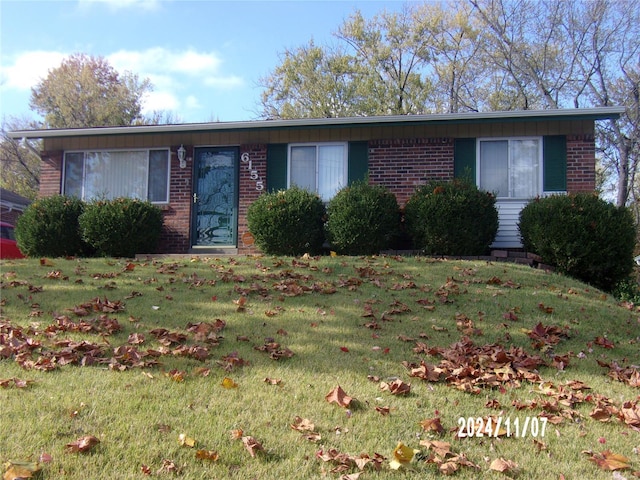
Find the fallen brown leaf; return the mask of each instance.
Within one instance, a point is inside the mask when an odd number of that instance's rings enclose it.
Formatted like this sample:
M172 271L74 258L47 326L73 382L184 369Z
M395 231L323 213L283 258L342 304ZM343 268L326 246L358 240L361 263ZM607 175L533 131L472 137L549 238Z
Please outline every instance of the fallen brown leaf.
M517 463L512 461L501 458L496 458L498 459L493 460L489 468L492 470L497 471L503 473L512 473L516 471L518 467Z
M264 452L264 448L261 443L257 441L254 437L250 436L243 436L242 441L245 447L248 451L252 458L254 458L258 452Z
M347 408L350 404L352 402L353 398L347 395L345 391L338 385L328 393L325 397L326 401L330 403L335 403L344 408Z
M399 379L397 379L390 383L385 382L381 382L380 386L381 390L385 391L389 391L392 395L408 395L411 389L411 385L406 383Z
M66 447L67 452L72 453L85 453L89 451L98 444L100 443L99 439L91 435L87 435L79 438L74 442L67 444Z
M435 417L433 418L429 418L422 421L420 423L424 431L429 432L434 432L438 434L444 433L444 428L441 423L440 417Z
M595 463L602 469L612 471L630 468L630 459L622 455L614 453L609 450L605 450L600 453L589 451L583 451L582 453L589 455L589 460Z

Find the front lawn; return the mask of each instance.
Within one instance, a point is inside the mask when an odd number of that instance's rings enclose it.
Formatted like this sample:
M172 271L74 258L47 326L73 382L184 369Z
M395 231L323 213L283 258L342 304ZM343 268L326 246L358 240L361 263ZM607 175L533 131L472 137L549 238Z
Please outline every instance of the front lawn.
M21 468L37 470L40 478L91 479L185 478L292 479L330 478L371 479L438 478L450 473L461 479L515 477L519 479L611 479L613 470L628 478L640 472L639 312L602 292L566 277L512 264L392 257L338 257L298 258L260 256L132 261L109 259L33 259L0 262L0 462L6 479Z

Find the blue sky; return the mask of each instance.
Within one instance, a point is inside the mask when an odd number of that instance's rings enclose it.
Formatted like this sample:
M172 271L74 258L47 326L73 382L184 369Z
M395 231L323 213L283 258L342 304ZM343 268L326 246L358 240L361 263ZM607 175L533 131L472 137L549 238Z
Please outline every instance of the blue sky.
M260 93L258 80L279 64L279 56L285 49L300 46L313 39L316 44L324 45L336 41L332 34L357 8L368 18L385 9L394 10L402 8L402 1L359 1L353 0L319 1L110 0L0 0L0 119L11 117L39 118L29 107L30 88L73 52L105 57L117 71L132 71L141 78L150 78L155 90L145 99L145 111L168 110L182 123L194 122L251 120L257 118Z

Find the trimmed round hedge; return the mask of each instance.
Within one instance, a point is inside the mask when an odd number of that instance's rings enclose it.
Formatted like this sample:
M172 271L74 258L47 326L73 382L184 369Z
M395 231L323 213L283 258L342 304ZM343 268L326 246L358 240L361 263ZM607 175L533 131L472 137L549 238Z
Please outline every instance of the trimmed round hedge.
M520 213L519 228L525 249L541 256L544 262L555 266L561 272L607 291L612 291L618 283L628 278L633 269L633 255L636 238L636 231L633 216L627 207L618 207L601 199L597 195L589 193L578 193L567 195L557 195L531 200Z
M341 189L329 203L327 207L327 218L326 229L329 242L334 249L341 254L354 255L362 255L375 254L388 247L393 238L398 234L400 223L400 211L395 195L383 186L374 186L362 181Z
M498 212L495 205L496 199L492 193L480 190L474 183L461 179L455 179L450 181L434 181L418 188L408 201L405 208L405 224L415 247L430 255L451 255L468 256L486 254L498 231Z
M82 256L89 253L90 249L81 236L78 219L84 210L85 204L79 198L58 195L39 199L31 203L17 220L15 230L17 243L20 249L26 256L33 257L44 256L49 257Z
M264 193L248 207L247 220L249 230L254 237L256 245L265 253L276 255L288 255L297 256L306 253L315 254L321 251L324 241L324 227L325 207L319 196L306 190L295 187L275 192Z
M117 257L132 257L139 253L153 253L159 240L163 223L161 210L147 201L127 198L118 198L111 200L98 200L86 204L84 212L79 218L79 223L84 240L95 249L98 255Z

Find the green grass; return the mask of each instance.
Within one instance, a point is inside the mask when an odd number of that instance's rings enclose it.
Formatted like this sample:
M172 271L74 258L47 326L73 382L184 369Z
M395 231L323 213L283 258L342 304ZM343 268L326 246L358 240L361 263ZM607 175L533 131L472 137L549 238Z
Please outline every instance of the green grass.
M188 346L196 342L186 330L188 323L226 321L218 346L210 347L206 361L163 353L159 366L113 371L106 365L89 366L65 365L48 372L22 369L13 357L0 360L0 380L18 378L34 382L26 388L0 387L0 462L38 459L43 452L52 458L42 465L42 479L141 479L143 464L157 477L174 476L161 468L167 459L177 466L180 478L296 479L341 478L315 454L333 449L352 456L379 453L387 458L379 472L367 467L360 478L440 478L437 466L421 461L427 450L418 442L431 438L452 442L452 448L481 468L460 468L455 478L470 479L485 474L503 476L488 469L491 461L501 457L518 463L518 479L560 478L611 479L611 473L599 469L582 451L610 450L630 458L631 472L640 470L640 434L615 418L605 424L589 417L595 403L586 401L574 405L575 414L558 425L547 424L541 452L530 438L455 438L459 418L495 415L523 420L539 416L543 409L516 410L513 401L547 400L536 384L523 381L520 387L484 388L477 394L466 393L442 382L432 383L410 377L402 361L437 364L441 358L414 353L416 341L447 348L464 336L456 327L456 316L466 315L482 333L470 336L475 345L495 344L521 346L531 355L540 355L550 363L551 356L571 353L569 365L563 370L548 366L539 369L542 379L557 386L578 379L619 406L638 397L638 389L611 379L595 360L619 362L621 366L638 365L639 313L619 305L612 297L572 279L517 265L499 263L442 261L423 258L365 257L278 258L265 256L134 262L134 269L126 269L127 261L98 259L55 259L42 266L38 260L2 261L1 322L9 323L43 344L31 354L34 359L60 339L86 340L112 349L127 344L128 335L138 332L146 336L140 350L161 348L150 331L159 327L186 334ZM72 308L97 298L124 303L124 311L106 315L117 320L123 329L111 336L62 332L50 337L43 333L61 314L76 322L100 316L76 317ZM534 350L526 332L539 323L569 328L570 336L548 351ZM423 453L397 472L388 465L398 441ZM376 375L382 382L398 378L411 385L410 395L395 397L367 378ZM253 347L263 345L270 338L291 350L295 355L275 361ZM314 444L290 427L296 416L312 420L321 439ZM95 435L101 442L88 453L67 453L64 446L85 435ZM231 431L238 429L260 441L265 451L252 458L240 440L231 440ZM325 401L325 395L338 384L355 400L348 410ZM422 430L420 421L439 416L446 432L436 436ZM225 371L217 363L233 351L248 364ZM219 459L214 462L195 458L197 449L216 450ZM375 330L363 326L372 319L364 315L369 304L381 328ZM611 350L592 344L597 337L607 337L615 345ZM196 440L196 449L179 444L180 433ZM437 291L448 284L448 303L441 302ZM229 390L220 385L225 376L239 385ZM171 370L183 371L184 381L172 380ZM501 404L501 411L484 406L493 398ZM390 407L390 415L382 416L374 407ZM404 305L410 310L394 314L383 314ZM504 314L514 311L518 321L506 320ZM264 383L265 378L280 379L280 385ZM428 309L417 300L435 301ZM239 309L238 300L244 296L247 302Z

